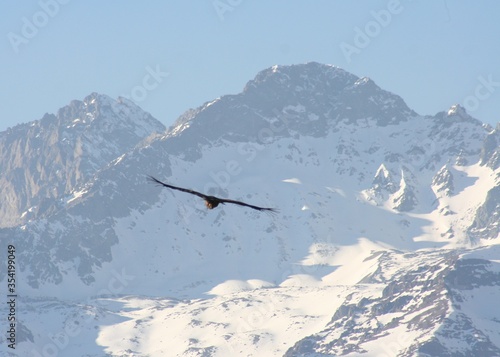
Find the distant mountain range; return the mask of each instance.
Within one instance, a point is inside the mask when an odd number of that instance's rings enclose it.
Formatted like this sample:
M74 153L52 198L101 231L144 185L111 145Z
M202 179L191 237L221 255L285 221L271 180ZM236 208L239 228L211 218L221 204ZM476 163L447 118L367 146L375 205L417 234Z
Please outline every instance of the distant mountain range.
M314 63L272 67L259 72L239 94L223 96L184 113L169 129L129 100L94 93L38 120L0 133L0 252L7 252L7 245L15 245L19 299L16 352L1 341L0 354L108 356L397 356L500 356L500 311L494 308L500 294L500 125L494 128L473 118L459 104L433 116L417 115L399 96L381 89L369 78L360 78L337 67ZM150 185L146 175L198 191L280 209L274 216L230 204L208 211L198 197ZM6 286L7 266L0 264L0 286ZM8 307L2 306L0 312L6 317Z

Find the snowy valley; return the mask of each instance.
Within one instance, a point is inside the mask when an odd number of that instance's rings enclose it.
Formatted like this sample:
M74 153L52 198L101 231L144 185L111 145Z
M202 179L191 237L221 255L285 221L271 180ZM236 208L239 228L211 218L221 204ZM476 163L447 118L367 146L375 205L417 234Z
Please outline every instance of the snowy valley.
M0 254L5 255L10 244L16 247L18 308L16 350L9 349L4 334L0 335L0 355L41 356L500 356L500 311L494 308L500 296L500 129L479 122L457 104L431 117L415 113L399 96L381 89L369 78L360 78L337 67L314 63L289 66L274 66L258 73L239 94L223 96L186 112L168 129L130 101L95 93L37 121L19 125L0 134L1 203ZM147 175L204 193L279 209L275 215L230 204L207 210L200 198L148 184ZM0 291L6 287L7 265L0 264ZM7 317L7 306L2 306L0 313Z

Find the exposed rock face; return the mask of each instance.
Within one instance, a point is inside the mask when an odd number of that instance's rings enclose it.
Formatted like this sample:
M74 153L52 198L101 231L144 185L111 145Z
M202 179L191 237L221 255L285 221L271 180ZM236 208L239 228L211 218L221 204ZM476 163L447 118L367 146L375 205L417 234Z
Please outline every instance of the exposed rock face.
M498 185L488 191L486 198L483 204L477 209L474 221L469 230L472 237L481 238L497 237L500 232L500 183Z
M493 170L497 170L500 166L500 124L498 124L496 128L491 132L487 136L484 141L484 144L481 153L481 157L480 161L482 165L487 165Z
M58 209L60 200L77 186L86 182L100 169L106 166L111 161L134 147L139 141L155 132L161 132L166 129L163 125L131 102L124 99L116 101L106 96L93 93L81 101L74 100L67 106L60 109L57 115L47 114L41 119L27 124L19 125L5 132L0 133L0 195L4 198L0 207L0 226L5 227L17 225L32 219L49 215Z
M335 313L325 329L298 342L286 352L286 357L337 355L346 355L353 352L371 355L368 346L376 347L376 351L387 355L410 356L422 355L437 356L497 356L500 352L500 347L493 342L498 333L485 331L481 326L481 322L468 316L469 305L474 298L472 293L500 286L500 273L490 260L471 258L460 258L456 252L444 252L440 254L406 254L405 259L414 264L411 269L402 268L399 273L389 277L386 274L383 280L385 286L379 295L370 297L365 294L354 293L348 296L344 303ZM371 277L373 283L382 281L380 276L375 275ZM390 262L387 256L379 260L382 265ZM387 272L387 267L380 270Z
M450 196L454 194L453 174L447 164L439 170L433 178L432 184L435 188L435 193L440 193L446 196Z

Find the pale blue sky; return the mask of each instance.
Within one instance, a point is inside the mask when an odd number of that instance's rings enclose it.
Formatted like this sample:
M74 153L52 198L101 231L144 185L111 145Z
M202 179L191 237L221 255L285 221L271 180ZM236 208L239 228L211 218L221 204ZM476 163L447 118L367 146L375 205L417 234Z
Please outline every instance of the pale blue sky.
M0 43L1 130L19 123L40 119L45 112L53 113L74 99L82 99L93 91L113 96L126 95L136 100L137 104L168 126L184 111L225 94L237 94L258 71L276 64L293 64L313 61L337 65L357 75L370 77L382 88L400 95L412 109L421 114L434 114L458 103L466 107L471 115L494 126L500 119L500 1L482 1L422 0L342 1L324 0L320 1L292 0L260 1L241 0L155 1L40 0L36 1L1 1L0 11L3 15L0 30L3 39Z

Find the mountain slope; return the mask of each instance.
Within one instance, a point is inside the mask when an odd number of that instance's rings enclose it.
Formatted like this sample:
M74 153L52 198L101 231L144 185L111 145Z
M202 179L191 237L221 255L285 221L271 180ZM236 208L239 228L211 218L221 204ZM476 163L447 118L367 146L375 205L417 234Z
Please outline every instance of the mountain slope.
M446 251L411 253L401 255L394 252L384 253L378 261L380 266L376 273L366 277L362 283L371 285L383 283L383 288L374 296L369 296L363 291L350 294L323 330L298 342L286 352L285 356L344 355L351 352L411 356L418 355L441 356L497 356L500 352L500 333L497 314L487 314L478 304L491 304L499 293L500 273L498 263L483 257L499 253L497 248L462 254L458 250ZM384 264L394 265L395 260L399 263L396 271ZM489 296L483 296L484 292L488 292Z

